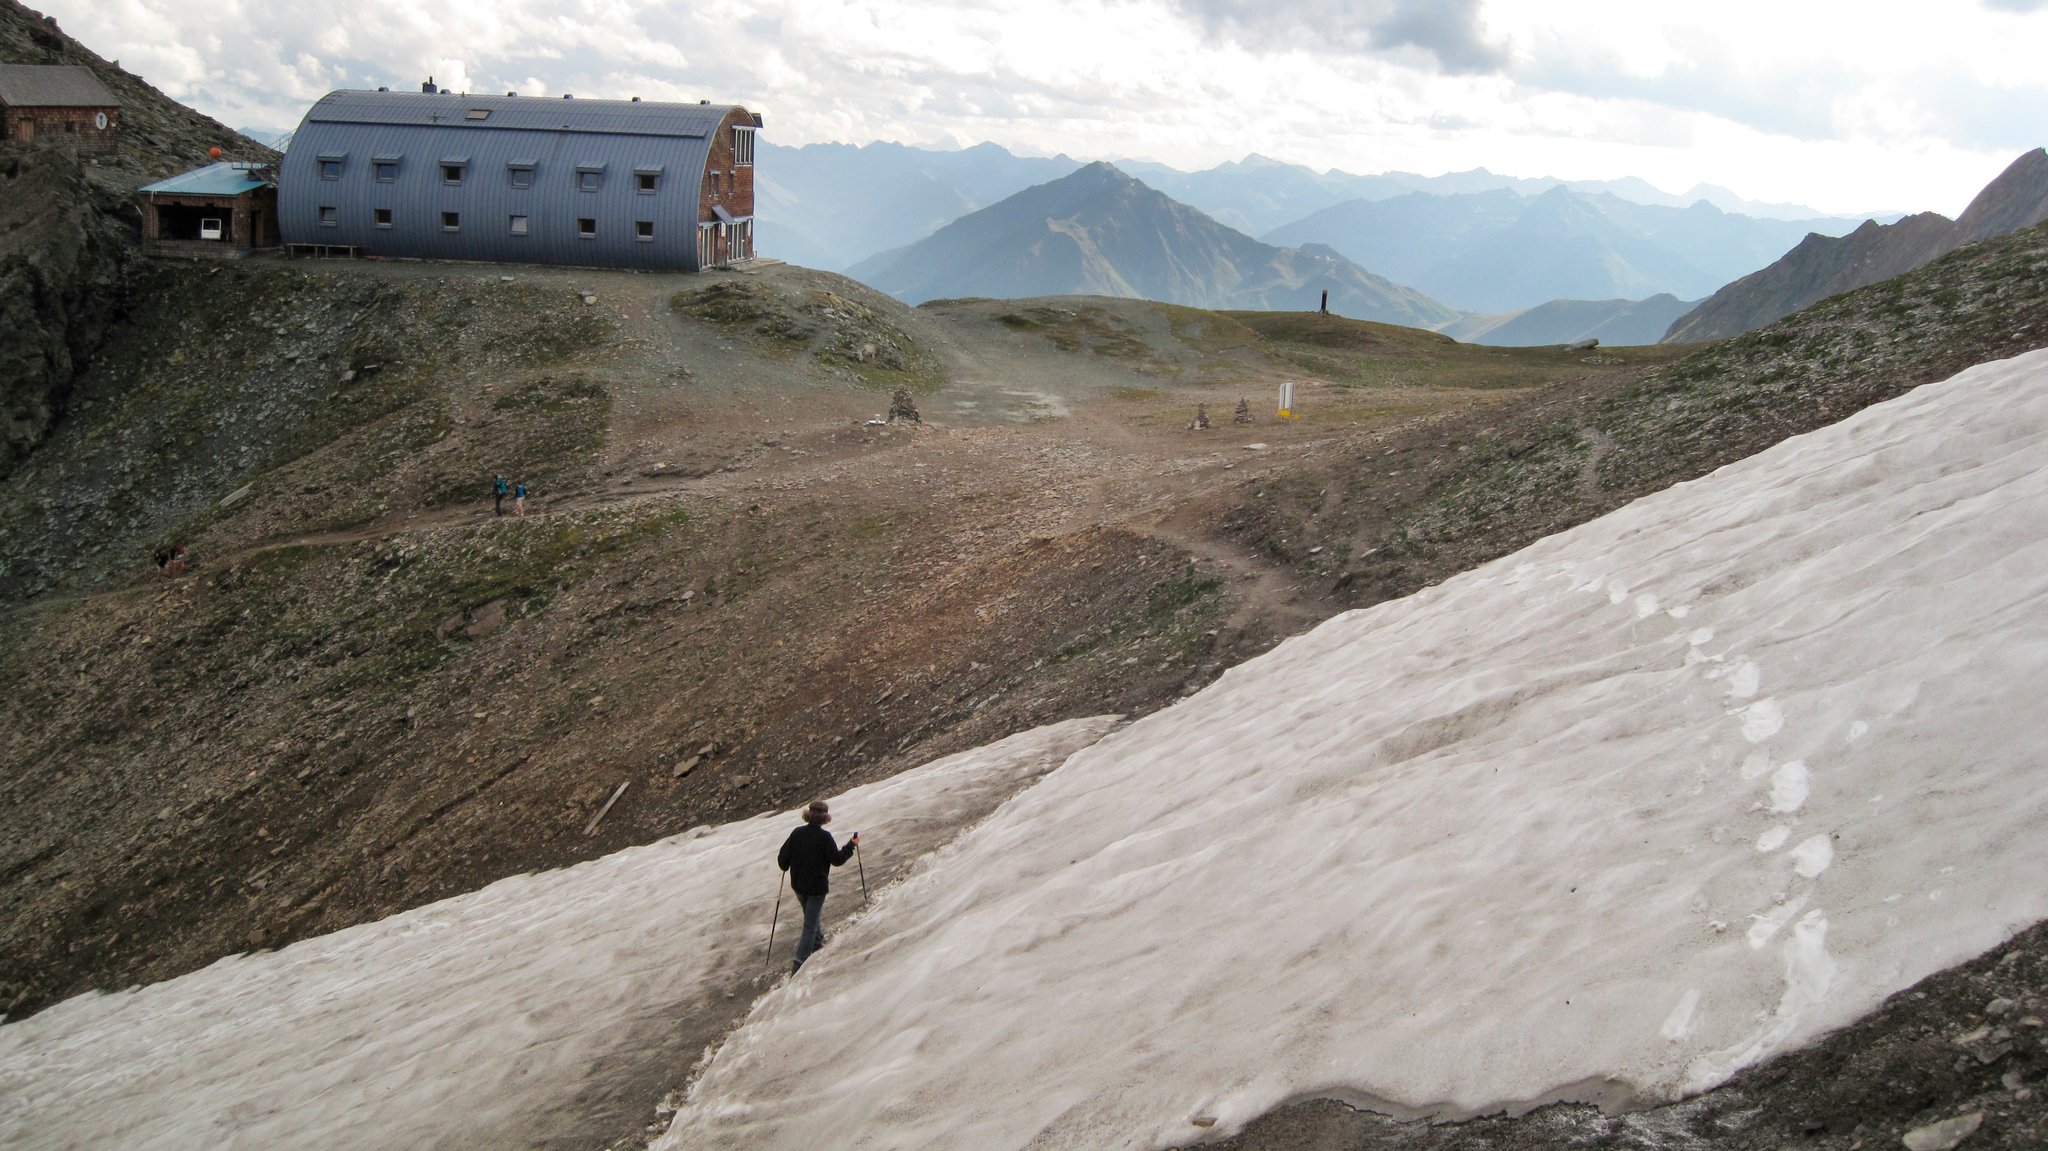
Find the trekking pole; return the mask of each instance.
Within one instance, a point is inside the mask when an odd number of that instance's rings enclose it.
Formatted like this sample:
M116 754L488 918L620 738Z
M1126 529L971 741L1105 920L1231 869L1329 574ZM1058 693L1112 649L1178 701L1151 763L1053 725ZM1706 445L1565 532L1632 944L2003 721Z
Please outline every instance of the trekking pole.
M868 889L865 878L864 863L860 853L859 845L855 843L855 855L863 891L863 905L867 904L869 900Z
M779 920L779 911L780 899L784 885L784 878L779 878L774 912L771 921L771 931L768 941L767 950L764 956L764 970L772 963L772 948L776 925Z

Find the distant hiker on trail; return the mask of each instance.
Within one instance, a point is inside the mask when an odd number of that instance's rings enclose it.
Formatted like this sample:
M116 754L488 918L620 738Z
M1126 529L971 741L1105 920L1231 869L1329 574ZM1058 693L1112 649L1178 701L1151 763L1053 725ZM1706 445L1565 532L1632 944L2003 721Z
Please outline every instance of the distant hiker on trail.
M493 476L494 515L502 515L502 500L508 492L508 483L503 474Z
M824 826L831 818L826 801L812 802L803 814L804 824L792 831L778 854L778 866L789 874L789 882L803 909L803 924L792 970L798 970L811 954L824 944L822 909L829 886L829 868L842 865L854 856L860 837L856 832L844 847L840 847Z
M525 515L524 503L526 498L526 488L523 481L516 484L514 488L515 514L521 518Z

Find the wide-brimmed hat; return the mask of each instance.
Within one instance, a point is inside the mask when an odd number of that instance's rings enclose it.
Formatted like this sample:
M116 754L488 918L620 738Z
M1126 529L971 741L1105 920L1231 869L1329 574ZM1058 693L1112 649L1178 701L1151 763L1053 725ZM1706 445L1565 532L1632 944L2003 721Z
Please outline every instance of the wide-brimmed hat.
M831 817L828 805L825 801L815 801L809 805L803 814L803 819L808 823L820 825L830 822Z

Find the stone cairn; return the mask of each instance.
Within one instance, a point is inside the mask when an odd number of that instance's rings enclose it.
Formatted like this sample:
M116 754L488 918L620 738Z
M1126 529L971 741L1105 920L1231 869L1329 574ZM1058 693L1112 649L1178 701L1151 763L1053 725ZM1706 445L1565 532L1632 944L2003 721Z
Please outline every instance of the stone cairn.
M1198 406L1196 415L1188 426L1188 430L1210 430L1211 424L1206 412L1206 404L1201 402Z
M916 407L911 393L907 386L899 386L893 394L888 415L888 422L893 423L900 420L921 424L921 417Z
M1233 423L1239 425L1247 425L1253 422L1248 402L1245 398L1241 398L1236 406L1233 417Z

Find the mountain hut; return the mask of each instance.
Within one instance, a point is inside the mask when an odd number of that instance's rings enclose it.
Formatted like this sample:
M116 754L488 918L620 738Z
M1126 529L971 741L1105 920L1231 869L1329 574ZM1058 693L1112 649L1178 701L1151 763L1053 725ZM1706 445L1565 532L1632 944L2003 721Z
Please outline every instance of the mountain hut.
M200 258L241 258L256 249L277 247L279 240L277 224L277 189L268 164L217 162L169 179L144 186L137 191L143 213L143 238L148 249L156 254Z
M77 66L0 64L0 133L8 141L25 142L53 137L73 143L81 153L110 153L117 143L121 112L119 101L89 69Z
M437 90L430 80L419 92L337 90L314 104L293 136L279 171L281 237L289 250L403 257L696 271L753 257L754 138L763 118L740 106L461 94Z

